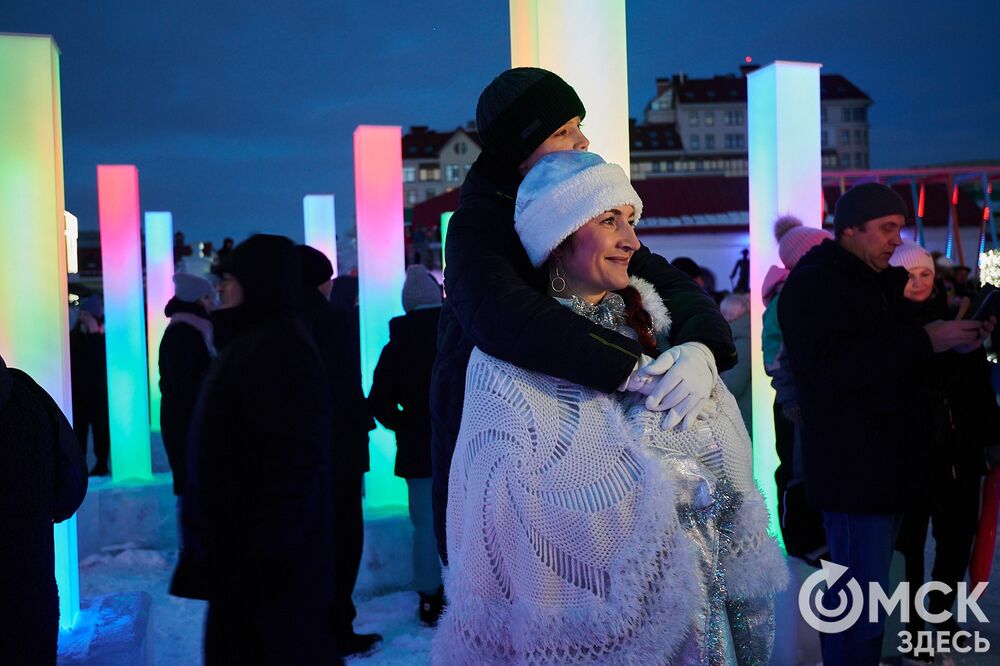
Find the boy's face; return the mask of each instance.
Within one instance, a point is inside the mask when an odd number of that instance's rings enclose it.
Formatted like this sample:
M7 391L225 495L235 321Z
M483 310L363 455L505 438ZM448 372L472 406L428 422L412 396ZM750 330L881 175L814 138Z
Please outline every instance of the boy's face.
M582 123L580 116L576 116L565 123L536 148L518 168L521 175L526 174L534 164L544 156L551 153L568 150L588 150L590 143L582 131Z

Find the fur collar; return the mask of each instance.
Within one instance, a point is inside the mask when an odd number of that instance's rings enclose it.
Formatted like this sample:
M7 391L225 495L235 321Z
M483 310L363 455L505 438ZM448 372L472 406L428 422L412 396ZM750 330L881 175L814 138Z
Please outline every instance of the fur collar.
M644 309L649 313L652 320L654 334L658 336L669 336L672 321L668 308L652 284L641 278L632 275L629 280L629 285L636 289L641 297Z

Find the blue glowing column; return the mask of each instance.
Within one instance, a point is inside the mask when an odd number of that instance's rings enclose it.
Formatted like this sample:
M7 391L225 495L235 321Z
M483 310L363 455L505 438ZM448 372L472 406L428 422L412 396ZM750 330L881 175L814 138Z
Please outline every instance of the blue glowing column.
M337 264L337 248L334 199L334 195L306 195L303 200L304 218L304 232L305 244L323 252L332 264L334 277L338 275Z
M134 165L98 165L97 170L99 217L104 294L112 474L115 481L127 479L151 480L149 397L145 316L139 214L138 172Z
M773 232L774 219L785 214L796 215L806 226L821 227L822 213L819 64L777 61L748 75L748 148L751 261L751 331L754 463L754 476L764 494L771 517L772 532L781 539L777 519L774 473L778 463L775 445L772 409L774 393L763 367L761 338L763 306L760 296L764 276L771 265L781 265Z
M403 314L401 295L405 274L403 209L401 128L394 126L359 126L354 133L355 190L358 258L362 384L365 394L369 392L375 367L382 349L389 339L389 319ZM371 468L365 479L367 508L404 506L408 503L405 481L394 476L395 443L391 433L379 427L370 437Z
M50 36L0 35L0 222L0 353L8 366L27 372L51 396L68 419L72 420L67 298L67 217L65 213L61 135L59 49ZM74 625L79 609L76 517L54 526L55 576L59 592L60 625L67 629Z
M511 67L529 66L545 68L560 75L577 91L587 111L585 132L591 142L590 150L602 155L607 161L621 165L626 173L630 173L626 21L625 0L510 0L511 50Z
M168 212L146 212L144 218L144 236L146 291L147 355L150 403L150 427L153 432L160 432L160 401L158 353L163 334L169 322L164 312L164 307L174 294L173 277L174 272L173 253L173 235L172 214Z

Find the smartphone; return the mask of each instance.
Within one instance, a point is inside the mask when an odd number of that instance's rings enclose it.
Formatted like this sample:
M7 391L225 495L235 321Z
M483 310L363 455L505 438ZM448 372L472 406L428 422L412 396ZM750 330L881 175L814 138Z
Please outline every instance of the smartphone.
M1000 317L1000 290L995 289L988 292L985 296L980 298L979 302L972 315L967 318L980 321L985 321L992 316L996 316Z

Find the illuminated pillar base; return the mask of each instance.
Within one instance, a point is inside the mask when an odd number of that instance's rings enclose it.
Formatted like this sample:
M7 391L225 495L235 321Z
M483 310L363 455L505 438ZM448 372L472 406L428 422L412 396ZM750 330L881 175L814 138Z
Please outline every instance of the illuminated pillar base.
M771 265L781 265L773 232L774 221L781 215L792 214L802 220L805 225L819 228L822 224L822 209L816 203L822 201L819 64L780 61L751 73L748 77L748 153L750 209L751 269L751 318L754 476L763 493L771 518L771 533L781 540L777 511L777 493L774 476L779 461L776 453L772 407L775 395L763 366L761 333L764 307L760 297L764 276Z

